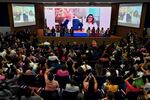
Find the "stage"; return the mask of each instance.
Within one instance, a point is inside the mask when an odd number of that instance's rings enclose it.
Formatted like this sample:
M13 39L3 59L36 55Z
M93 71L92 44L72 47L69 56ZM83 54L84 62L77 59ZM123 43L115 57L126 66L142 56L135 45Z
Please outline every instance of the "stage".
M99 46L100 45L105 41L105 44L109 44L113 42L118 41L122 38L117 36L111 35L113 36L107 37L57 37L43 36L38 37L38 38L40 41L41 42L47 41L52 42L50 41L55 41L55 45L56 44L60 41L62 42L60 43L67 44L65 43L70 42L70 44L71 44L76 41L78 44L83 43L81 44L87 43L88 45L92 43L92 40L95 40Z

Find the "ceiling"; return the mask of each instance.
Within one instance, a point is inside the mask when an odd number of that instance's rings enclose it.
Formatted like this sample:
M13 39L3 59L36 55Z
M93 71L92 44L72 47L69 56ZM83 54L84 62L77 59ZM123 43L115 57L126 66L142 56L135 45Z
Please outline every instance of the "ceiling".
M55 2L53 3L58 2L69 2L67 3L72 2L72 3L75 2L79 2L77 3L84 2L82 3L86 2L90 2L105 3L126 3L131 2L132 4L132 2L136 3L141 2L150 2L150 0L0 0L0 2L19 2L24 3L22 2L31 3L51 3Z

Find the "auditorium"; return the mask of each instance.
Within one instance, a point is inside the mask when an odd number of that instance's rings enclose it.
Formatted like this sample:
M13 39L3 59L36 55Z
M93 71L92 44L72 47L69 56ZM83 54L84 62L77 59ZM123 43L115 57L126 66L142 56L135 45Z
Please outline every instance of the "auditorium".
M0 0L0 10L1 14L0 21L0 100L150 100L150 0L31 0Z

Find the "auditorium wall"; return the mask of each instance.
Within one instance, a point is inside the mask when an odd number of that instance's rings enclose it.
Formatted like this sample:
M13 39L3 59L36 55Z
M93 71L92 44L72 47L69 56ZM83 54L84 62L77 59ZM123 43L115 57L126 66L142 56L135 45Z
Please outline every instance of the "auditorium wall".
M9 17L8 10L8 3L0 3L0 10L1 14L0 19L0 27L10 27Z
M145 24L145 28L147 28L147 36L145 37L150 37L150 3L147 3L147 9L146 13L147 11L146 15Z
M36 24L35 26L21 27L16 28L14 27L13 26L12 12L11 3L0 3L0 11L3 12L3 16L1 16L0 21L0 27L1 25L1 24L5 26L11 27L11 31L16 31L21 30L25 28L28 28L34 31L35 32L37 32L40 28L40 30L44 28L44 4L40 3L35 4L36 16ZM129 30L131 30L135 32L136 32L137 35L141 37L143 36L142 33L145 26L145 23L147 22L148 25L148 22L146 21L145 20L146 15L147 17L146 11L148 14L147 9L148 6L150 10L150 7L147 5L150 5L150 4L144 3L143 5L143 9L142 13L141 22L140 28L135 28L119 26L117 24L118 16L119 4L117 3L113 3L112 6L111 27L111 32L115 35L122 37L125 37Z
M148 28L147 31L147 37L150 37L150 28Z
M113 34L111 35L116 35L117 22L118 18L118 14L119 4L115 3L113 4L112 5L112 10L111 21L111 25L110 32ZM112 19L113 19L113 20L112 21Z
M1 14L0 21L0 33L3 33L5 35L6 32L10 32L10 25L8 11L8 3L0 3L0 10Z

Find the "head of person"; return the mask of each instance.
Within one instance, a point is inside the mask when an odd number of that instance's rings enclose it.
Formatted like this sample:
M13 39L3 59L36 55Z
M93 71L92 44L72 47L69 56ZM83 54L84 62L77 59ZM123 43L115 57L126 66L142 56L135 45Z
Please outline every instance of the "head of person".
M29 13L30 16L33 16L34 15L32 10L30 10Z
M32 90L30 88L26 87L24 91L24 93L26 97L30 97L32 92Z
M67 69L65 65L63 65L61 69L64 71Z
M76 83L74 79L73 78L70 82L71 86L75 86Z
M54 77L52 73L49 73L48 76L48 80L51 81L55 78Z
M139 15L137 10L135 10L133 14L134 17L138 17L138 15Z
M71 12L69 12L66 16L67 19L69 20L73 19L75 15Z
M94 18L93 14L89 14L87 17L86 22L91 23L93 24L94 22Z

